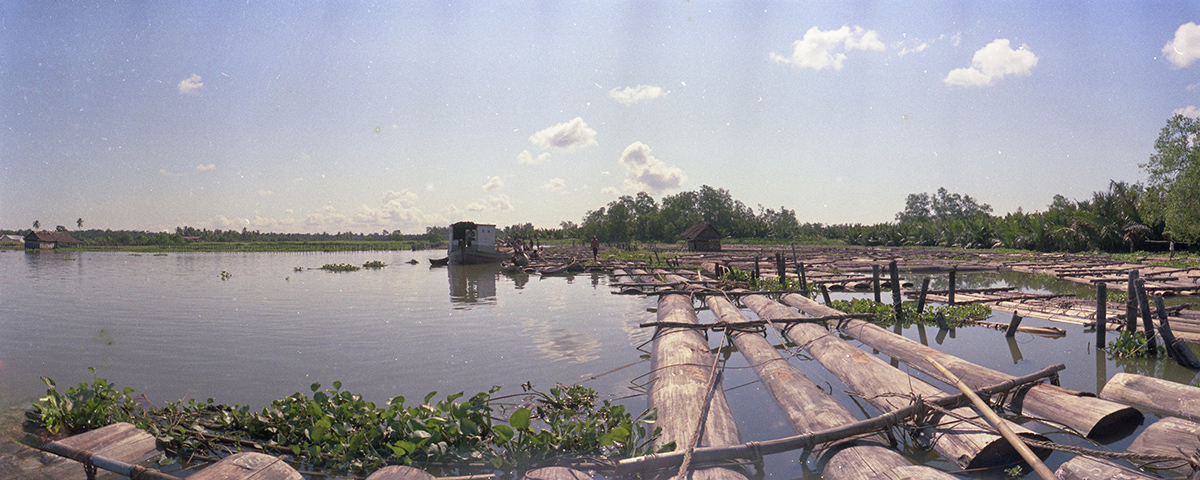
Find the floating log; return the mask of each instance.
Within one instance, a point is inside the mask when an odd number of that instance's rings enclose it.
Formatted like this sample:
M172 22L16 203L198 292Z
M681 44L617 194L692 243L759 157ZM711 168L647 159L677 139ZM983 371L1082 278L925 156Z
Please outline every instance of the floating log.
M1054 327L1040 327L1018 326L1016 331L1020 333L1025 333L1053 338L1061 337L1066 335L1066 331L1060 328ZM989 328L997 330L1007 331L1010 325L1000 323L984 321L971 321L970 324Z
M912 401L896 394L910 393L925 398L935 398L945 396L944 392L889 365L884 361L853 346L818 325L801 323L784 331L795 344L803 345L818 361L850 387L882 411L898 410ZM1020 456L998 435L984 432L974 426L963 423L957 419L976 417L969 408L961 407L952 411L950 415L936 415L930 423L931 427L919 432L939 453L966 469L995 467L1017 460ZM819 305L803 296L788 294L782 300L795 307L792 301L803 302L806 313L816 315L839 314L837 310ZM1010 427L1024 436L1044 440L1043 436L1012 423ZM1049 450L1039 449L1039 455L1048 456Z
M766 338L752 333L736 331L731 334L732 340L749 364L753 366L768 392L798 433L809 433L852 423L856 420L848 411L785 359ZM832 454L825 464L824 478L836 480L845 479L880 478L881 474L902 468L907 479L936 479L949 480L955 478L945 473L925 466L914 466L897 452L885 447L878 439L864 439L844 441L837 445L830 445ZM721 322L728 324L746 323L746 319L730 301L719 297L708 297L705 301ZM777 307L765 312L765 319L786 318L793 316L788 309L762 296L743 296L743 302L760 303Z
M435 480L436 477L422 470L413 467L400 465L391 465L378 470L369 475L365 480Z
M1108 381L1100 394L1100 398L1178 417L1200 423L1200 387L1194 387L1162 379L1126 373L1117 373Z
M1159 333L1165 343L1164 347L1168 353L1179 365L1193 370L1200 369L1200 361L1185 342L1176 338L1171 329L1167 313L1162 295L1155 294L1156 305L1159 316Z
M178 480L178 478L154 469L150 469L137 464L148 460L159 454L154 436L129 423L121 422L63 439L46 443L40 449L54 454L121 475L133 478L152 480Z
M257 452L241 452L226 457L220 461L205 468L194 474L186 477L190 480L221 480L242 479L265 480L303 480L302 475L284 462L281 458Z
M1055 473L1058 479L1063 480L1155 480L1160 477L1148 475L1108 461L1084 456L1077 456L1062 464Z
M522 477L522 480L593 480L592 476L582 471L570 468L557 466L550 466L526 471Z
M718 380L712 379L717 384L710 384L710 376L716 360L704 335L693 329L668 327L657 330L651 355L653 378L649 393L649 403L659 414L657 426L663 428L657 442L659 446L673 442L681 452L697 446L720 446L740 444L737 428ZM700 324L689 296L673 294L659 296L657 318L658 322ZM745 476L731 469L716 467L696 470L691 479L715 479L746 480ZM698 429L702 433L697 443L692 446L693 436ZM667 281L677 281L683 277L670 277ZM703 428L699 429L698 422L703 422Z
M1200 451L1200 424L1175 417L1165 417L1146 428L1129 446L1126 452L1138 454L1171 456L1187 458ZM1192 469L1185 463L1181 465L1171 465L1153 464L1155 468L1171 470L1184 474L1192 473Z
M1091 438L1117 438L1130 434L1143 420L1143 415L1136 409L1094 397L1090 394L1073 391L1046 384L1038 384L1011 395L1006 406L1011 411L1031 417L1042 418L1067 426ZM925 357L932 357L973 387L996 383L1013 377L1006 374L974 364L936 350L861 320L849 320L840 324L841 331L870 346L909 365L916 370L935 376L939 373L932 365L925 361ZM801 310L809 311L808 307Z

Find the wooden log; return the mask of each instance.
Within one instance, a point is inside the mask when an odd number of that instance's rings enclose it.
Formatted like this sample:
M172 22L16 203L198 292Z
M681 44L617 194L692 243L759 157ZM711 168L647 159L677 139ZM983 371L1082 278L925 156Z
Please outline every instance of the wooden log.
M159 454L154 436L128 423L120 422L87 432L44 444L40 449L86 464L90 463L101 469L113 472L123 476L152 480L178 480L178 478L153 469L149 469L136 464L149 460Z
M657 445L674 442L681 451L689 448L702 416L703 426L697 446L717 446L739 444L738 431L720 385L709 385L710 373L716 360L704 335L692 329L667 327L657 331L651 354L653 377L649 393L649 403L659 414L657 426L663 428ZM688 296L673 294L659 297L657 317L658 322L699 324L699 320ZM730 468L703 468L693 472L692 479L716 479L745 480L745 476ZM667 281L687 280L680 277L668 277Z
M1194 387L1162 379L1126 373L1117 373L1108 381L1100 394L1100 398L1133 406L1138 408L1167 414L1200 423L1200 387Z
M1014 310L1012 317L1008 326L1005 332L1005 337L1014 337L1023 318Z
M256 452L241 452L229 456L216 463L211 465L188 477L189 480L225 480L242 479L265 480L303 480L302 475L288 465L280 458Z
M1136 283L1138 302L1143 321L1143 329L1145 334L1147 350L1153 353L1157 353L1156 331L1153 322L1153 316L1149 306L1149 302L1144 280L1138 279Z
M922 281L922 285L916 309L917 313L919 314L923 313L925 305L927 295L929 291L928 289L931 280L930 277L924 277Z
M1187 458L1195 452L1200 451L1200 424L1179 418L1173 417L1165 417L1146 428L1127 448L1127 452L1136 454L1172 456ZM1167 469L1183 474L1190 473L1191 468L1185 465L1152 465L1158 468Z
M1106 344L1107 310L1107 284L1101 283L1096 286L1097 292L1096 315L1095 313L1096 323L1096 349L1104 349Z
M749 364L753 366L770 395L797 433L809 433L852 423L856 420L852 414L790 364L766 338L751 332L734 331L731 335L732 340ZM936 479L949 480L955 478L945 473L925 466L915 467L900 454L886 447L877 438L845 440L829 447L834 452L825 464L825 478L850 480L865 478L877 478L882 473L902 468L912 479ZM706 298L706 303L722 323L729 325L747 322L745 318L732 303L721 297L711 296ZM788 309L763 296L752 295L741 298L744 303L760 303L773 304L779 308L766 313L765 320L794 317Z
M873 289L874 295L874 301L879 304L882 300L881 296L880 275L880 266L877 264L872 264L872 280L871 285Z
M391 465L382 468L370 474L365 480L434 480L436 477L422 470L413 467L400 465Z
M1082 456L1077 456L1062 464L1054 474L1061 480L1154 480L1160 478L1149 475L1121 466L1109 461Z
M1047 384L1038 384L1011 395L1005 407L1014 412L1036 418L1042 418L1065 425L1093 439L1120 438L1134 431L1143 421L1143 415L1135 409L1086 394ZM927 356L936 360L973 387L997 383L1012 376L937 351L902 336L893 334L868 322L849 320L841 324L841 331L870 346L890 356L895 357L917 370L930 375L938 375L938 371L923 359Z
M1171 329L1167 313L1162 295L1156 293L1155 298L1157 310L1159 314L1159 332L1163 339L1165 348L1170 355L1179 365L1193 370L1200 369L1200 359L1198 359L1185 342L1176 338Z
M1137 312L1138 304L1136 283L1138 276L1138 272L1136 269L1129 272L1128 279L1127 291L1126 314L1125 318L1126 322L1125 331L1133 332L1137 330Z
M594 477L582 471L570 468L558 466L553 466L549 467L544 467L526 471L522 477L522 480L592 480Z
M884 361L853 346L818 325L800 323L785 331L787 335L796 344L802 345L823 365L852 389L882 411L893 411L905 406L911 401L897 394L919 395L923 398L936 398L945 396L944 392L889 365ZM969 418L974 416L969 408L961 407L951 411L951 415L936 415L928 428L916 433L931 444L936 451L965 469L994 467L1017 460L1020 456L998 435L983 432L974 426L960 422L956 417ZM819 305L802 296L790 294L781 298L792 307L798 303L806 306L805 313L818 315L842 313L836 310ZM1041 440L1046 438L1013 423L1010 427L1024 436ZM1049 454L1048 450L1039 448L1039 454L1045 456Z
M904 312L902 306L902 299L901 286L898 273L898 265L897 261L893 260L889 263L889 271L892 293L894 316L897 324L904 324Z
M947 297L949 305L955 305L955 299L956 279L957 267L953 267L949 273L949 281Z

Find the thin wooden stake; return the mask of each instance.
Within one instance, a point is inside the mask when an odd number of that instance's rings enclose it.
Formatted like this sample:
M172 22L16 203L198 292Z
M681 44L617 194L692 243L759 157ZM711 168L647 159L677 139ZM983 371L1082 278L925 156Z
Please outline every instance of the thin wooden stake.
M1149 300L1147 292L1145 288L1145 281L1139 277L1136 282L1137 294L1139 309L1141 312L1143 320L1143 327L1146 338L1146 345L1149 352L1157 352L1156 331L1153 325L1153 315L1149 307Z
M825 305L830 305L831 303L830 295L827 286L824 284L820 284L820 289Z
M1022 320L1017 311L1014 311L1008 327L1005 334L1006 337L1015 337L1015 334Z
M949 283L947 299L949 305L955 305L956 276L957 270L957 265L951 268L949 275Z
M926 298L931 280L930 277L925 277L922 282L922 286L918 300L917 308L916 310L918 314L922 314L924 310Z
M1104 283L1097 283L1097 301L1095 319L1096 317L1096 349L1104 349L1106 345L1107 310L1107 285Z
M902 299L901 288L898 273L898 264L896 260L892 260L889 265L889 272L891 284L893 304L894 313L897 324L902 324L904 320L904 315L902 305Z
M882 300L881 296L880 275L880 266L877 264L872 264L872 283L874 295L874 301L877 303L881 303Z
M1133 270L1129 272L1129 278L1127 288L1126 317L1125 318L1125 331L1132 332L1137 331L1138 299L1136 281L1139 275L1137 270Z
M925 357L927 361L941 372L949 382L953 384L964 393L979 412L986 418L1017 451L1021 456L1038 474L1044 480L1058 480L1055 475L1032 451L999 417L989 406L985 403L965 384L952 373L936 361L929 357Z

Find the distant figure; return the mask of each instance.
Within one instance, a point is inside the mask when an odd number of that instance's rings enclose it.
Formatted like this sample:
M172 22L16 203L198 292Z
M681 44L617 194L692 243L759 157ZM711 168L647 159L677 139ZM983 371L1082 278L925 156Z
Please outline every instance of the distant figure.
M596 261L598 257L598 253L599 243L597 237L594 235L591 241L591 246L593 254L593 260Z

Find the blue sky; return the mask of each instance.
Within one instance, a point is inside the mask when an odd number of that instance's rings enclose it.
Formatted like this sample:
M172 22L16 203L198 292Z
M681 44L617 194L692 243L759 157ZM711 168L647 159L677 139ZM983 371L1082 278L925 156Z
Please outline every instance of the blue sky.
M656 197L709 185L724 188L749 206L794 209L801 222L872 223L891 221L908 194L947 188L992 205L996 213L1043 210L1056 193L1082 200L1116 180L1139 182L1159 131L1174 112L1198 116L1200 88L1200 2L450 2L247 2L149 2L135 4L3 1L0 9L0 228L68 225L83 217L86 228L173 230L176 226L292 232L414 232L459 220L552 227L642 189Z

